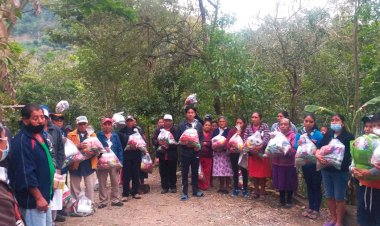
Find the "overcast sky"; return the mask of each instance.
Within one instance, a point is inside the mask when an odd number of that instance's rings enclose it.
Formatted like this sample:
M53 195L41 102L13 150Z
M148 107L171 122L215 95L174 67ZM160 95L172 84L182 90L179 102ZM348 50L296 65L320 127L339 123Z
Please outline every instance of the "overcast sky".
M250 24L254 26L255 18L259 17L263 17L269 14L275 14L276 4L279 3L279 16L285 16L291 14L288 12L294 12L294 10L298 8L301 1L301 3L303 8L322 7L326 6L328 0L265 0L220 0L222 12L235 15L237 20L232 30L238 30L246 27ZM208 4L206 0L204 0L205 4Z

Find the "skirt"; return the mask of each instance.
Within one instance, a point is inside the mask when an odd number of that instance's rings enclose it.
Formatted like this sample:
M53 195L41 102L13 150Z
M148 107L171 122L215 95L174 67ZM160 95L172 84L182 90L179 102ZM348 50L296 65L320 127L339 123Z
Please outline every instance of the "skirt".
M230 159L226 152L215 152L213 158L213 164L212 175L218 177L224 177L233 176L233 173L231 165Z
M253 156L249 156L248 161L248 169L249 177L260 178L267 178L271 177L271 173L270 160L269 158L261 158L256 155L251 155Z
M272 182L274 188L281 191L297 191L298 184L298 180L296 167L292 166L282 166L274 165L272 166L273 172Z

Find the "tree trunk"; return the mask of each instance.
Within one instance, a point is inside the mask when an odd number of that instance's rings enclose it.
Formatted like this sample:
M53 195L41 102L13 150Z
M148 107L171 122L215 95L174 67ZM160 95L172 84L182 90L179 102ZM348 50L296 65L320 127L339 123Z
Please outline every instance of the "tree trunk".
M354 92L354 111L358 110L360 106L360 83L359 62L359 51L358 30L358 16L360 8L360 0L358 0L354 2L355 13L354 16L353 38L353 52L354 72L354 79L355 83ZM355 134L359 134L360 122L359 117L355 117L354 126L353 130Z

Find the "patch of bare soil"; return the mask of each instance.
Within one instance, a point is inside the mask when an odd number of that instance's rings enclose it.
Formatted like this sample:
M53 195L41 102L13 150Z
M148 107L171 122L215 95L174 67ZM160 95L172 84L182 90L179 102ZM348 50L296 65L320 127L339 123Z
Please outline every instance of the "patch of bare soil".
M205 198L190 197L186 202L179 200L180 192L176 194L160 194L160 180L157 168L146 181L151 187L150 193L144 194L140 200L130 200L125 203L123 207L114 207L109 205L105 208L97 210L94 215L86 217L67 217L67 222L56 224L60 226L82 226L86 225L97 226L146 225L279 225L283 226L288 225L301 225L316 226L322 225L326 218L327 214L327 210L322 210L322 217L317 220L312 220L304 217L300 214L304 210L304 206L296 205L291 209L277 208L278 196L274 195L268 195L266 201L259 201L251 199L245 199L241 197L234 198L229 195L222 195L217 193L215 187L210 190L205 192ZM98 191L95 194L97 200ZM191 187L189 193L191 195Z

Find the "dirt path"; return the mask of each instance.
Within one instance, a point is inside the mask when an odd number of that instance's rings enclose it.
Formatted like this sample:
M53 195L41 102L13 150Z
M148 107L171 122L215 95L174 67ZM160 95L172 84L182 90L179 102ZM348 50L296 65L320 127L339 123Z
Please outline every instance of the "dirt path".
M282 225L299 225L318 226L323 224L324 218L314 221L301 216L302 207L297 205L291 209L280 209L276 207L278 201L276 195L268 196L266 201L258 201L250 199L237 198L233 198L228 195L223 195L216 193L215 188L205 192L205 197L201 198L190 197L188 201L184 202L179 200L180 193L160 195L159 177L156 169L153 174L149 175L147 182L151 187L151 192L145 195L139 200L130 200L122 207L113 207L109 206L103 209L97 210L95 214L91 216L82 218L76 217L68 217L65 223L56 224L62 226L82 226L86 225L101 226L142 225ZM321 212L326 217L326 210ZM98 194L97 191L95 194L97 199Z

